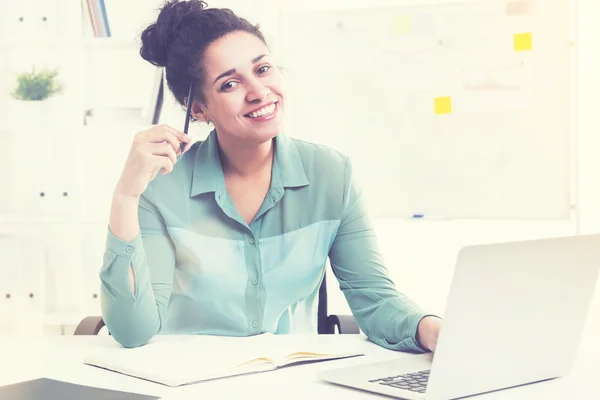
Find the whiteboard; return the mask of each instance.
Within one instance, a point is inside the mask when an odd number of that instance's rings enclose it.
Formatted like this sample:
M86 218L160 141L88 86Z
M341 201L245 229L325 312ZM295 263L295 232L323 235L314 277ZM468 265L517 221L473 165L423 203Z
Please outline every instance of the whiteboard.
M281 14L281 29L283 68L286 84L286 130L294 137L329 145L349 156L353 164L356 181L363 191L372 215L376 217L403 218L418 214L445 218L568 219L570 214L571 163L570 70L570 10L568 1L488 1L356 9L289 11Z

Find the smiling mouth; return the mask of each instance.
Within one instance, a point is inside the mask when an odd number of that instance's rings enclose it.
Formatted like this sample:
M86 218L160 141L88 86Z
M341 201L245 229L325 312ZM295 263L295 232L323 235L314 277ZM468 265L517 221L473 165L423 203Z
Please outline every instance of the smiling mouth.
M271 104L258 110L244 115L246 117L252 119L270 116L274 114L277 108L277 102L275 102Z

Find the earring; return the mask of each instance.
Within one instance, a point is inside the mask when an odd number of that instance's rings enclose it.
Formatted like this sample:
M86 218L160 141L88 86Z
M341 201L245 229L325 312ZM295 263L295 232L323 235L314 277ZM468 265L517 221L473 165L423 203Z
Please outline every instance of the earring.
M211 123L210 119L207 118L206 122L207 124L211 124Z

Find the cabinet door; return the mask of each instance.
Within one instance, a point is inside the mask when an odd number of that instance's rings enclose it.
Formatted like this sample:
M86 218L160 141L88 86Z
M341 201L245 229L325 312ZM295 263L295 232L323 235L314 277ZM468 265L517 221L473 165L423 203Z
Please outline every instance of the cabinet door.
M16 332L19 324L20 310L20 303L21 297L18 293L20 264L19 243L18 238L9 234L0 234L0 335L5 334L11 334Z
M83 290L81 267L81 243L82 237L80 228L73 224L51 226L44 232L44 252L46 258L44 276L45 306L44 310L46 327L53 326L70 326L75 325L82 319L81 306L81 294Z
M31 18L29 1L24 0L22 1L4 1L0 2L0 41L8 38L13 39L22 39L32 37L33 33L34 22L32 18Z
M34 218L43 217L75 220L80 215L81 207L80 194L81 166L83 155L79 150L77 143L79 130L75 128L71 128L61 133L60 129L9 131L0 131L0 144L6 151L6 161L8 173L0 177L0 183L4 193L0 200L0 214L11 214L28 215Z
M79 147L80 133L81 129L77 128L71 128L60 131L57 130L53 136L53 140L50 151L50 166L48 208L49 212L63 220L64 218L75 219L80 215L81 210L80 193L80 184L82 176L82 169L81 167L85 154L80 151Z
M0 40L5 38L18 39L48 39L77 38L81 31L81 2L70 0L20 0L16 1L0 1Z
M17 156L12 154L12 140L7 132L0 130L0 148L6 150L3 156L3 160L6 166L7 173L0 174L0 186L2 193L0 196L0 214L5 214L10 212L13 207L13 202L14 198L13 193L13 181L15 177L13 173L11 173L11 168L14 164L13 158Z
M30 17L33 22L33 28L36 36L47 38L67 39L78 38L81 34L81 26L83 15L80 1L66 0L37 0L34 7L30 10Z
M82 210L86 220L107 223L114 190L117 184L128 156L130 148L136 133L149 127L134 125L125 125L121 126L97 124L92 126L87 126L82 134L83 148L82 153L86 155L81 165L83 173L81 191Z
M0 141L4 146L7 163L7 173L5 190L3 194L3 199L0 203L0 213L7 214L32 215L47 215L48 211L49 177L51 161L50 153L51 149L48 137L45 137L46 133L38 130L24 131L0 131Z
M106 239L106 231L107 229L105 224L90 224L83 227L83 232L81 236L82 250L81 266L82 278L82 299L81 303L82 313L87 316L97 315L101 315L100 300L100 290L101 284L99 274L103 261Z
M21 229L14 228L14 232L8 232L0 236L0 253L2 257L0 263L0 291L2 295L0 303L0 332L4 334L39 335L43 333L45 299L44 286L44 268L43 245L35 233L26 233ZM32 232L36 230L35 226L31 228Z
M42 325L45 308L45 297L44 282L46 278L46 255L44 249L43 237L36 235L29 235L20 238L21 259L20 260L20 284L18 295L22 302L22 322L29 324Z

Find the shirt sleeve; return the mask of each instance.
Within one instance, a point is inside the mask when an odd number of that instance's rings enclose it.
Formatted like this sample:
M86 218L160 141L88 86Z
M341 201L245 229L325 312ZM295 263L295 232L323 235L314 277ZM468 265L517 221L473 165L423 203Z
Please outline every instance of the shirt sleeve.
M421 319L429 315L420 309L411 299L399 292L388 275L383 258L378 247L376 236L359 189L353 179L350 160L346 159L345 180L341 223L329 253L332 270L338 281L341 289L359 326L371 341L389 349L422 353L427 351L418 345L416 338L417 327Z
M175 247L168 234L165 223L158 210L151 200L151 187L150 185L139 201L138 214L140 226L140 234L129 242L121 240L108 229L103 264L99 274L101 283L101 306L104 322L112 336L125 347L137 347L146 343L160 331L166 312L173 284L175 263ZM134 292L131 291L129 279L129 268L131 264L135 283Z

